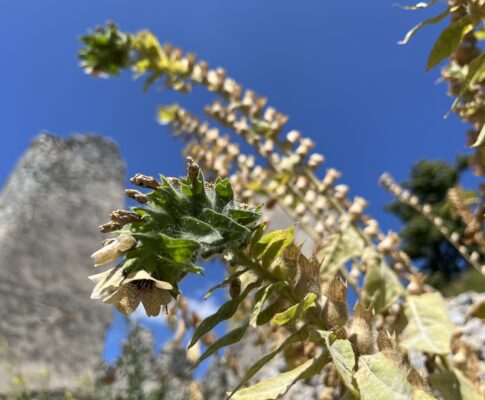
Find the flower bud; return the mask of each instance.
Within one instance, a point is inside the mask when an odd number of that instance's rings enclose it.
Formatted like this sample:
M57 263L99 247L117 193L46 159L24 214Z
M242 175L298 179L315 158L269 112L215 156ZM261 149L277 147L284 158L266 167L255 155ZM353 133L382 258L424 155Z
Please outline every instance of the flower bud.
M147 197L142 193L140 191L131 189L127 189L126 191L125 189L125 195L129 198L131 198L137 201L142 204L144 204L148 202L149 201Z
M292 145L301 137L301 133L295 130L289 131L286 137L287 142L291 144Z
M124 226L120 224L115 222L109 222L105 224L99 226L99 231L102 233L108 233L116 231L122 228Z
M127 251L136 245L136 241L134 237L130 235L126 234L122 234L105 246L93 253L91 256L94 260L95 266L99 266L107 264L117 259L121 256Z
M140 173L138 173L134 176L129 181L135 185L145 188L149 188L155 190L160 186L160 183L153 177L147 176Z

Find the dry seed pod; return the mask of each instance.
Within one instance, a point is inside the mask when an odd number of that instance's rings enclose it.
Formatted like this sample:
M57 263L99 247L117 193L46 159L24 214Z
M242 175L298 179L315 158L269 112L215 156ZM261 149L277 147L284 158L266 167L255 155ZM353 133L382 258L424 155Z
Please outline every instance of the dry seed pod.
M388 332L384 333L381 331L379 331L377 337L377 347L383 354L397 365L401 365L402 361L402 357L397 346L395 334L392 335Z
M321 313L321 318L327 329L331 329L345 325L348 319L347 296L347 284L342 279L338 273L330 283L327 292L327 299Z
M321 264L314 255L310 260L302 254L300 254L298 260L297 276L295 280L294 293L298 298L302 298L309 292L317 294L317 301L319 300L321 295L320 278L320 266Z
M239 296L241 292L241 281L237 276L236 278L232 278L230 281L230 287L229 289L230 297L233 299Z
M372 323L372 319L373 313L371 308L366 308L363 303L359 299L354 308L354 316L349 328L348 327L347 335L353 346L354 351L357 355L372 354L375 350Z

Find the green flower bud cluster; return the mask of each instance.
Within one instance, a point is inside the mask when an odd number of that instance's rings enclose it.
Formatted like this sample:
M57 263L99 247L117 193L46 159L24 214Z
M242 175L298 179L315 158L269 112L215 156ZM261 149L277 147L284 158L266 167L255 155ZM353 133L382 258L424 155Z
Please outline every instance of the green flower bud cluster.
M167 292L175 299L179 294L178 283L188 273L200 274L204 269L194 264L199 260L243 246L257 226L261 215L258 207L250 207L235 201L231 184L227 179L217 179L215 183L207 182L197 164L188 158L188 176L180 179L161 177L161 183L154 178L138 174L131 181L137 185L154 190L142 196L143 202L141 206L132 207L132 212L117 210L111 214L111 223L101 226L104 231L107 225L119 228L115 233L119 236L114 240L108 241L104 247L93 254L96 265L103 265L122 256L123 260L117 267L92 277L97 284L93 296L106 302L116 304L120 311L129 314L141 302L145 305L143 292L153 292L153 299L156 303L155 287L162 290L165 300L161 303L166 305L170 299ZM122 296L124 300L115 295L126 283L131 283L130 295ZM152 315L159 314L160 304L157 311L152 311ZM128 306L120 305L120 301L131 304ZM138 301L132 298L138 296Z

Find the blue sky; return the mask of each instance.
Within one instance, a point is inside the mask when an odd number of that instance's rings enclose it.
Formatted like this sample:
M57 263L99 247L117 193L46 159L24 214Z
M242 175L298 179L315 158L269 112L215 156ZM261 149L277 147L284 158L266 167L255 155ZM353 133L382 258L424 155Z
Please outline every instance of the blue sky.
M2 56L0 94L0 186L34 136L44 130L63 136L76 132L95 132L111 137L118 143L128 169L127 178L135 173L178 175L183 174L182 145L170 137L166 128L158 125L154 118L156 106L177 100L196 113L200 113L202 104L208 97L200 92L188 97L166 92L141 93L141 82L134 82L127 74L111 80L92 79L81 72L76 59L79 44L77 37L96 25L112 19L125 30L136 31L145 28L152 30L161 40L194 52L214 66L224 66L232 77L270 99L270 104L289 115L288 129L297 129L318 142L317 150L326 156L326 166L336 167L345 173L341 181L350 185L353 193L366 197L370 202L369 212L380 220L384 228L397 228L397 220L381 211L389 196L376 184L381 172L388 171L401 181L406 177L411 164L423 158L453 160L457 152L465 151L464 126L454 117L442 119L452 100L446 96L446 84L437 85L438 69L425 74L424 67L428 52L439 32L439 27L427 27L406 46L396 45L407 30L430 14L429 10L414 12L404 11L392 6L392 1L351 2L312 0L246 0L242 1L210 0L145 1L107 0L67 1L62 0L1 0L0 5L0 51ZM111 359L116 352L118 338L123 334L119 320L110 336L107 357ZM188 285L193 297L202 297L193 285Z

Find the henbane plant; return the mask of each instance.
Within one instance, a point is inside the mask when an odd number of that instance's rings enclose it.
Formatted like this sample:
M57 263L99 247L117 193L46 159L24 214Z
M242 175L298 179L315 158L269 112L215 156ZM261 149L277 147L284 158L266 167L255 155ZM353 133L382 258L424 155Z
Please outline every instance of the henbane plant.
M188 347L194 346L218 325L244 310L238 318L239 326L207 345L195 365L227 346L243 340L248 330L257 329L267 332L266 341L276 337L273 349L246 371L240 382L228 396L237 399L276 399L284 395L297 381L320 375L327 385L321 398L372 399L478 399L482 397L475 356L449 321L443 297L425 284L425 278L398 247L399 238L394 233L382 234L376 221L363 213L367 202L359 197L348 200L348 186L335 184L341 173L329 168L322 180L316 170L324 160L320 154L309 154L315 143L294 130L281 137L288 117L266 105L266 99L244 89L222 69L210 69L207 63L168 45L163 45L148 31L132 34L121 32L113 23L82 38L86 46L80 51L82 65L88 73L98 76L116 75L123 69L132 69L137 76L146 75L145 88L162 83L165 87L184 93L199 84L220 98L205 110L208 118L242 138L266 163L258 166L252 154L244 154L231 138L178 105L164 106L159 110L158 119L186 141L187 173L183 178L156 178L138 174L132 180L133 184L148 189L149 193L129 189L125 194L141 204L131 211L116 210L101 230L117 235L93 255L98 265L124 257L118 266L95 276L96 285L93 295L127 313L132 312L141 301L149 315L156 315L180 295L179 282L189 273L202 274L201 261L215 255L230 266L228 276L208 293L229 286L230 299L215 313L197 324ZM267 224L261 221L262 207L254 204L263 199L267 208L279 206L313 242L313 255L303 255L301 243L295 240L295 225L286 229L266 232ZM285 357L289 371L244 388L257 372L280 353ZM405 193L391 181L385 181L390 190L420 209L419 199ZM356 299L351 308L348 304L348 291ZM418 353L424 361L418 365L413 356ZM473 256L474 264L479 267L479 256ZM208 182L202 171L212 178Z

